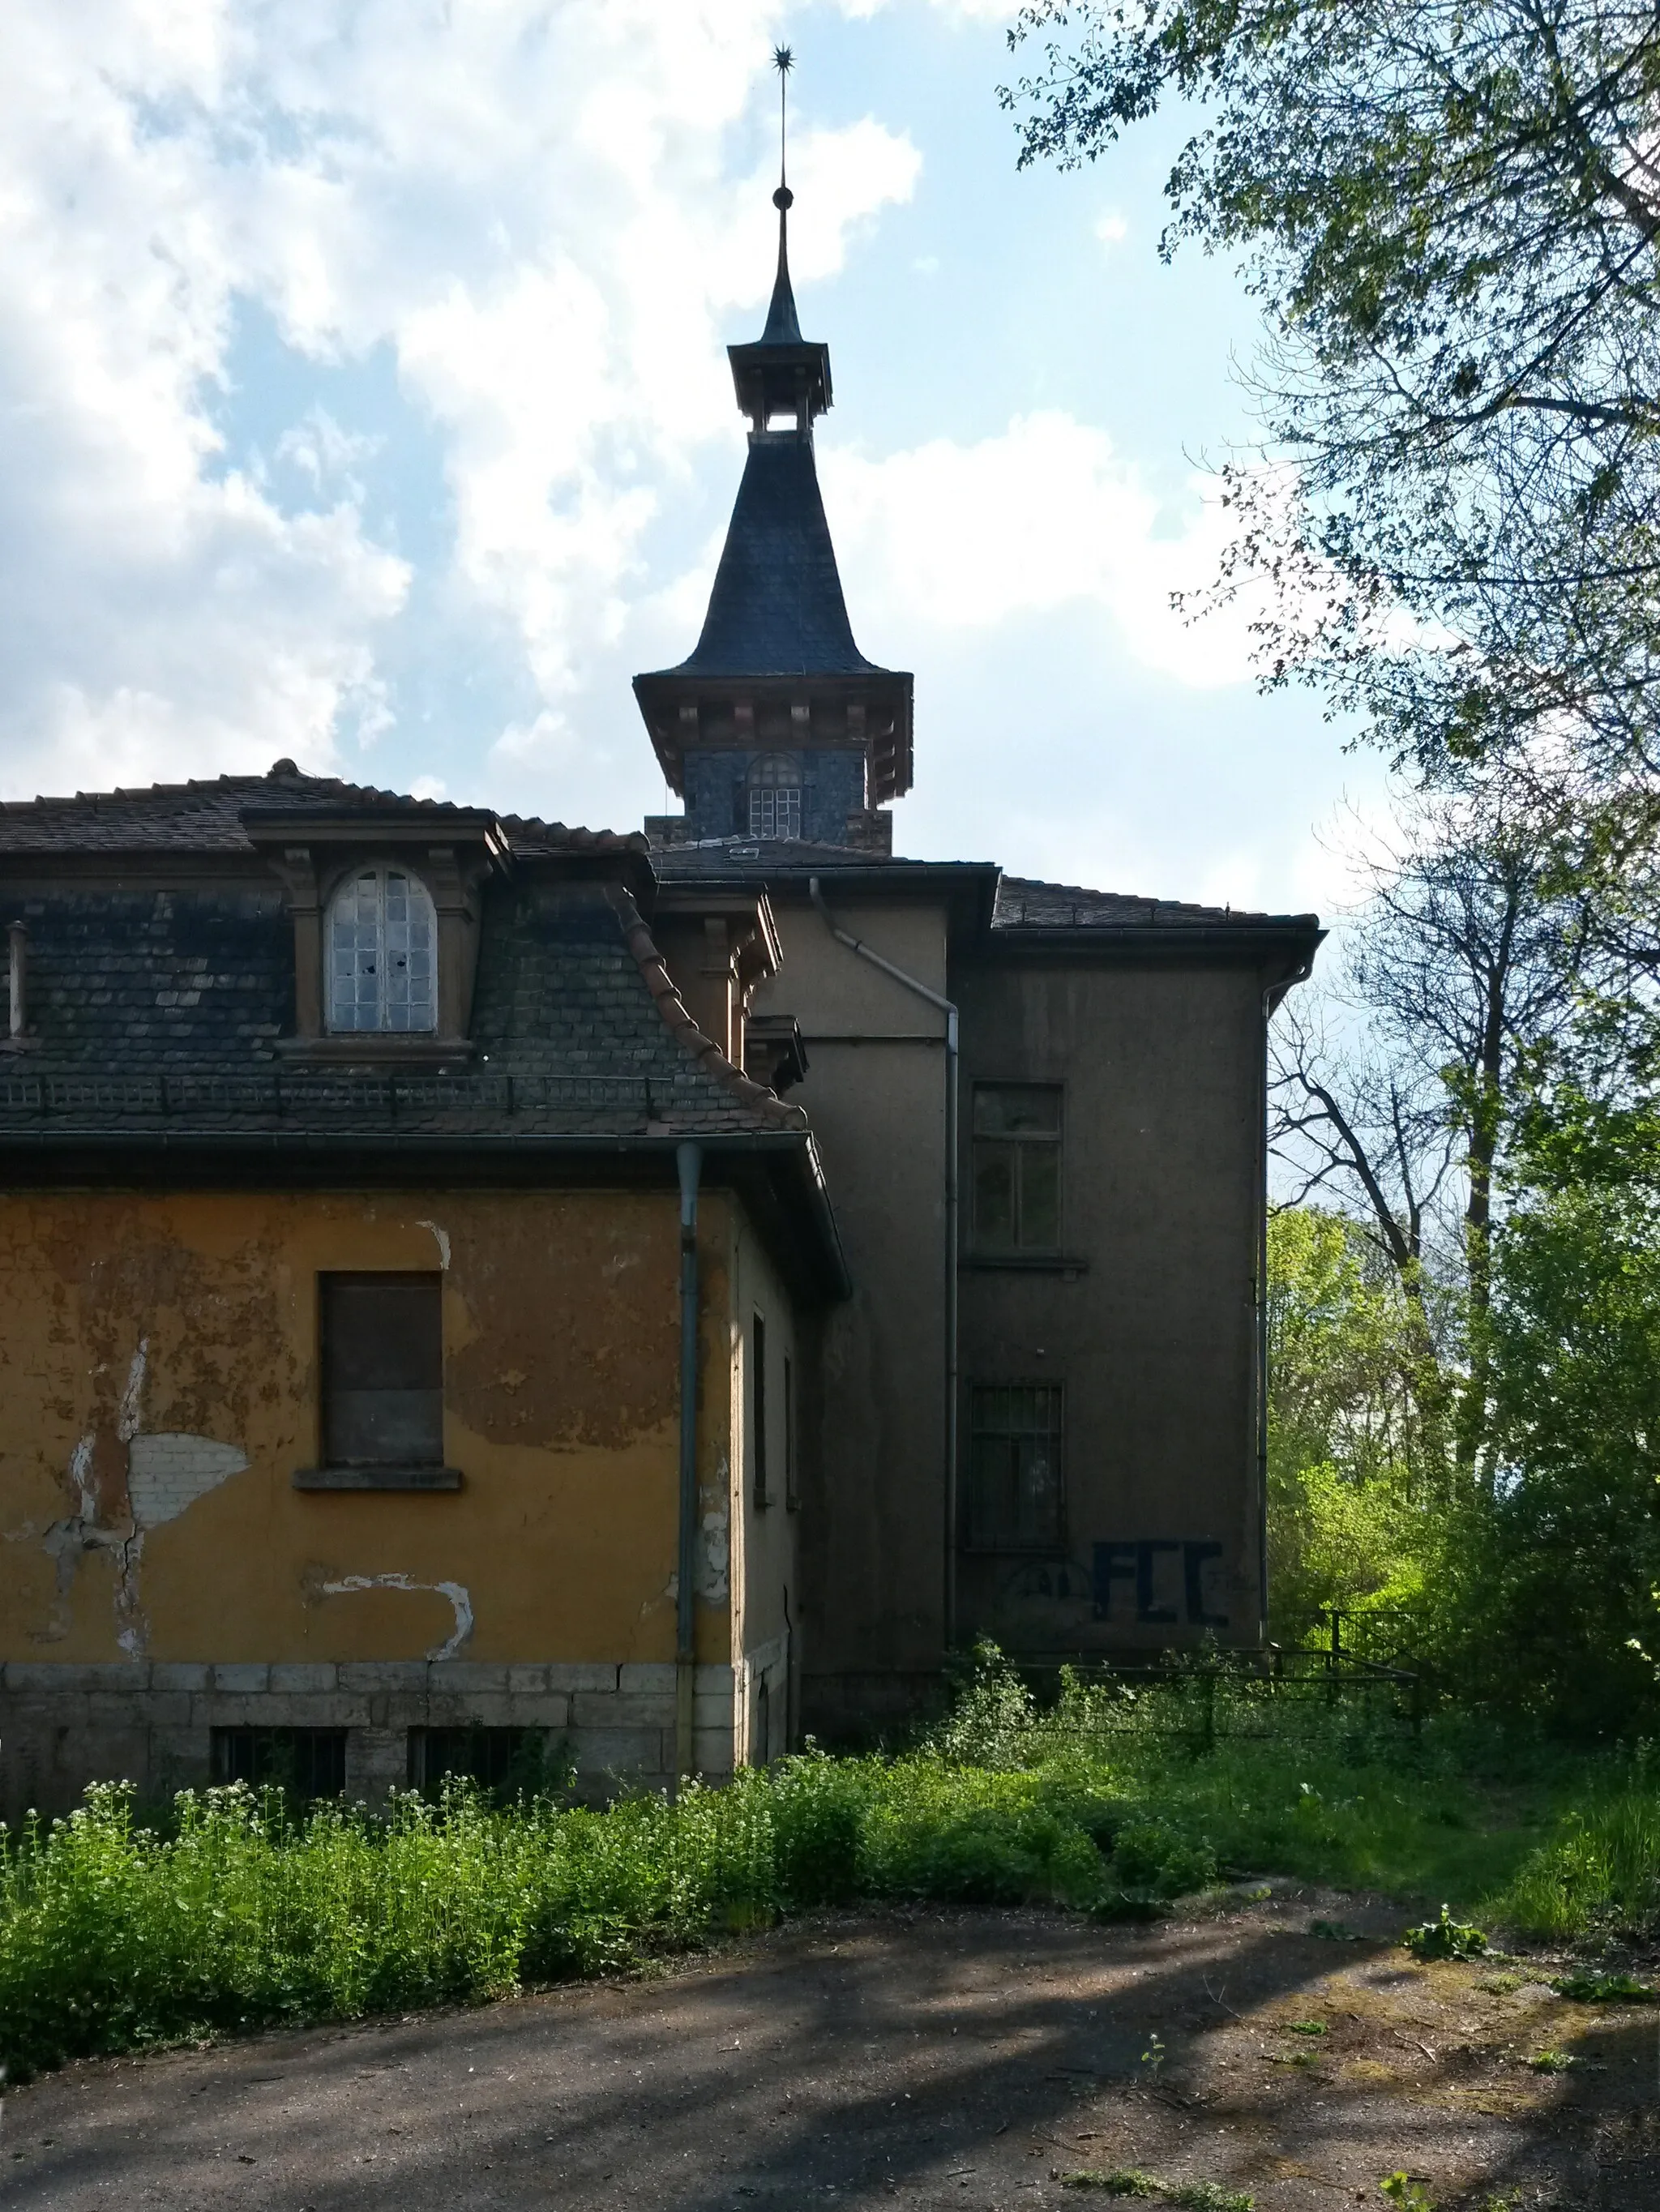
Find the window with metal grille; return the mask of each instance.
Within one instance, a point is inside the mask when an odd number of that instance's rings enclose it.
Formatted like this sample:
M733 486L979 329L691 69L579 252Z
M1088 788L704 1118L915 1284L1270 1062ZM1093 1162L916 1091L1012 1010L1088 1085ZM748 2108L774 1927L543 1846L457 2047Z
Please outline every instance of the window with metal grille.
M766 1333L764 1318L757 1312L752 1316L751 1357L750 1417L752 1443L753 1501L757 1509L770 1504L767 1404Z
M242 1782L254 1788L274 1787L301 1799L340 1796L345 1790L345 1729L245 1726L213 1728L210 1741L211 1773L216 1784Z
M770 755L756 761L749 774L749 835L770 839L799 839L801 835L801 781L800 764L786 755Z
M437 1467L443 1461L441 1276L436 1273L325 1273L319 1278L323 1458L327 1466L339 1468Z
M436 919L431 897L420 880L402 869L380 866L363 869L341 887L330 904L327 935L327 1026L336 1032L431 1032L436 1029Z
M976 1084L973 1094L973 1194L975 1246L982 1251L1058 1249L1061 1233L1061 1095L1057 1085Z
M486 1793L501 1797L533 1791L544 1779L544 1730L506 1726L414 1727L408 1731L408 1779L410 1787L432 1797L441 1795L446 1777L468 1779Z
M1064 1543L1064 1501L1062 1475L1063 1388L1057 1382L976 1386L970 1390L970 1449L964 1541L970 1549L1000 1551L1052 1550Z

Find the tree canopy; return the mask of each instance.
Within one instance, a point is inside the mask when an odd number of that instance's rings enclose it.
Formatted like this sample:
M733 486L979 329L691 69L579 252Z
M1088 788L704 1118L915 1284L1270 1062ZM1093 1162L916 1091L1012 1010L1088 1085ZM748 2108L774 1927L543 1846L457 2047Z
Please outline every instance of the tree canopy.
M1043 42L1042 65L1002 95L1020 117L1023 161L1091 161L1169 98L1195 103L1198 122L1170 174L1166 253L1184 240L1239 254L1268 318L1268 342L1256 376L1265 453L1294 465L1298 495L1249 466L1231 471L1240 522L1234 568L1278 586L1268 631L1270 680L1297 672L1324 681L1335 702L1359 707L1395 753L1438 772L1502 749L1560 747L1614 787L1660 769L1660 10L1624 0L1043 0L1023 10L1011 43Z

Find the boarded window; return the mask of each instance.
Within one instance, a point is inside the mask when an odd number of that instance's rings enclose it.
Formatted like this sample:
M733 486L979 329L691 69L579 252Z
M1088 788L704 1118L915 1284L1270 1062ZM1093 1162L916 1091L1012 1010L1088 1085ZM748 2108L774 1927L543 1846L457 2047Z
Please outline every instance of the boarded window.
M501 1798L532 1794L548 1782L543 1729L501 1726L411 1728L408 1739L408 1778L410 1787L432 1797L441 1795L446 1777L467 1779L488 1794Z
M752 1317L750 1409L752 1448L753 1499L757 1508L769 1505L767 1404L766 1338L764 1318L758 1312Z
M1062 1469L1063 1390L1059 1383L977 1386L971 1389L969 1476L964 1540L969 1548L997 1551L1055 1550L1064 1542Z
M1056 1250L1060 1242L1061 1125L1060 1089L1049 1085L976 1085L973 1099L974 1240L980 1250Z
M327 937L327 1026L337 1032L432 1032L436 1027L436 919L431 896L418 878L401 869L376 867L361 871L337 891L330 906Z
M211 1772L216 1784L242 1782L254 1788L280 1788L291 1796L302 1799L340 1796L345 1790L345 1729L260 1727L218 1727L211 1729Z
M437 1273L327 1273L319 1278L323 1393L323 1455L328 1466L374 1468L439 1466L443 1458L441 1276Z

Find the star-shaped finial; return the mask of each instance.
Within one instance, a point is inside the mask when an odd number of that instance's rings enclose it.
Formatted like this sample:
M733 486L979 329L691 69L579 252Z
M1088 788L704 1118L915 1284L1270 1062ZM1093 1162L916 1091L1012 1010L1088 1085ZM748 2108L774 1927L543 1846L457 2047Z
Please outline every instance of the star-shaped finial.
M773 58L775 65L781 76L787 75L794 67L794 52L788 46L779 46L775 47Z

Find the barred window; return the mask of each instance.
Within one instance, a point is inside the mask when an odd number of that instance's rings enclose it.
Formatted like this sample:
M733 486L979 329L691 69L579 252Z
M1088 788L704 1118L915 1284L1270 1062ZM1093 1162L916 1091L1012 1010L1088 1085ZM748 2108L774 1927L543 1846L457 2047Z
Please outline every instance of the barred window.
M768 755L755 762L749 774L749 835L770 839L799 839L801 836L801 775L800 764L787 755Z
M254 1788L280 1788L293 1798L339 1797L345 1790L346 1729L339 1728L231 1726L215 1728L210 1732L211 1771L215 1784L245 1783Z
M468 1780L486 1794L502 1800L533 1792L550 1778L544 1730L525 1727L462 1725L411 1728L408 1733L407 1770L409 1787L433 1798L441 1795L446 1777Z
M389 866L363 869L339 889L330 905L327 936L327 1025L335 1032L432 1032L436 1027L436 923L433 902L424 885L410 872Z
M1064 1542L1064 1502L1062 1480L1063 1388L1058 1383L975 1386L970 1392L970 1453L964 1541L970 1549L1000 1551L1052 1550Z
M1061 1093L1056 1085L976 1084L973 1098L974 1240L979 1250L1056 1250L1061 1241Z

